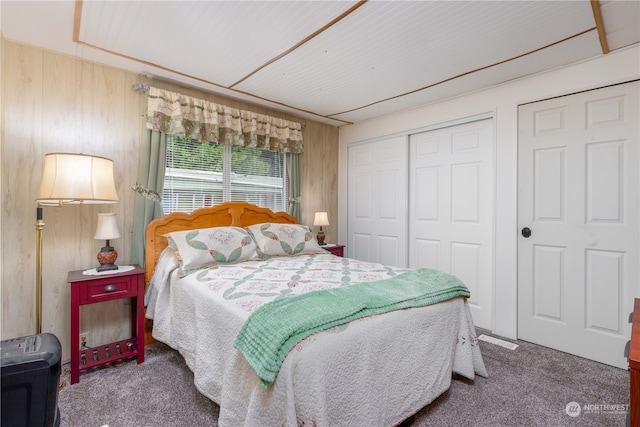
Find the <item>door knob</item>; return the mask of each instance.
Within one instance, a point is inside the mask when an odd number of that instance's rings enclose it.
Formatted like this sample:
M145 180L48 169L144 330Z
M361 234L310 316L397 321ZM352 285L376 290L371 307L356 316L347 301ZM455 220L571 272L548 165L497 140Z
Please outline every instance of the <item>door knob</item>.
M524 227L521 231L522 236L526 238L529 238L531 236L531 232L530 228L526 227Z

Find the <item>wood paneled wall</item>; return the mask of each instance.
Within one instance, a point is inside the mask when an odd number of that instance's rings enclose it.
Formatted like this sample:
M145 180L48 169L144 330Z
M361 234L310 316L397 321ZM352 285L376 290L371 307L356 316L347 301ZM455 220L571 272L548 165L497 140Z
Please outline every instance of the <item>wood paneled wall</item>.
M62 341L64 361L69 359L69 340L79 338L69 336L69 298L68 271L92 268L97 265L96 255L105 242L93 240L98 212L116 212L122 237L111 242L119 254L117 264L124 265L130 262L132 218L135 194L130 187L136 182L140 135L145 98L131 88L137 82L177 91L234 107L249 109L307 123L304 138L302 201L302 222L311 226L315 210L328 210L333 225L326 228L327 241L334 242L337 235L337 217L338 129L328 125L295 117L236 100L141 77L130 72L2 39L2 71L3 117L1 165L2 201L1 225L2 283L2 339L35 333L35 199L42 173L44 154L51 152L78 152L103 156L113 159L116 187L120 201L117 205L72 205L44 208L43 259L43 332L52 332ZM128 337L128 300L81 307L81 330L90 332L90 346Z

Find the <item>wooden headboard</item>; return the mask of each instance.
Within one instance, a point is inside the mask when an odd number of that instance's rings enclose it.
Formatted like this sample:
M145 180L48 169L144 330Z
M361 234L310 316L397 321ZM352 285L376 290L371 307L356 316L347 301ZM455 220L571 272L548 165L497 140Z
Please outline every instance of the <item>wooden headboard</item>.
M298 223L296 218L284 212L274 212L269 209L260 207L246 202L228 202L214 206L198 209L189 214L180 212L169 214L163 218L154 220L146 228L146 257L145 261L146 275L146 284L150 282L159 254L168 246L168 240L163 236L170 232L221 226L234 226L243 227L256 224L269 222L274 223Z

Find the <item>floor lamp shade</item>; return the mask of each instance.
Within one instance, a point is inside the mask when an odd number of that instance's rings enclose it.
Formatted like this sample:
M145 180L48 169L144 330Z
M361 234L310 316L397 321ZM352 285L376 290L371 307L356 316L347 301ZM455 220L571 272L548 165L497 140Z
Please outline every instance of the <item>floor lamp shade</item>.
M51 153L45 155L43 175L36 201L43 205L55 205L84 203L88 204L109 203L115 203L119 200L115 187L112 160L106 158L81 154L63 153Z

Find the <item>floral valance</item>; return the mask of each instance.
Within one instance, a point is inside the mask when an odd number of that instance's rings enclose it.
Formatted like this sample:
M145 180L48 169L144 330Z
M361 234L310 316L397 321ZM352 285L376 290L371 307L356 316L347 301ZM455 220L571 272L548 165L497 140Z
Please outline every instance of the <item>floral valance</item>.
M208 141L226 145L236 145L272 151L298 153L303 153L302 124L245 110L237 109L173 92L152 87L149 87L146 120L147 128L169 134L183 135L197 141Z

